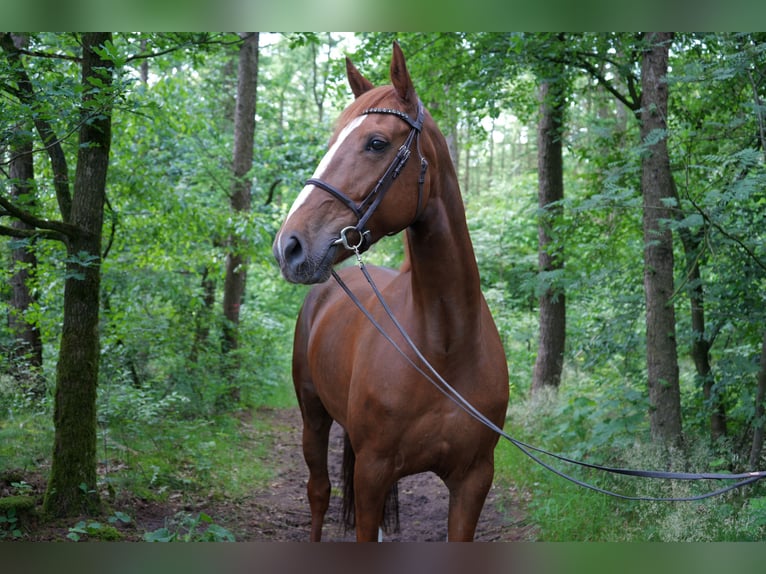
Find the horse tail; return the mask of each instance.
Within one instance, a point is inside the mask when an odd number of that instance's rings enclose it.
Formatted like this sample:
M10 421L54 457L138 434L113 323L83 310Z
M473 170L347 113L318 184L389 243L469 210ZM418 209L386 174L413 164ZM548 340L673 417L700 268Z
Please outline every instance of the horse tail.
M354 483L355 454L351 446L348 433L344 433L344 444L342 466L343 496L342 511L343 520L346 530L353 529L355 525Z
M355 525L354 482L355 455L348 434L344 432L344 443L342 467L343 491L342 516L346 530L353 529ZM395 533L400 531L398 488L398 483L394 483L388 493L384 506L383 520L381 526L386 533Z

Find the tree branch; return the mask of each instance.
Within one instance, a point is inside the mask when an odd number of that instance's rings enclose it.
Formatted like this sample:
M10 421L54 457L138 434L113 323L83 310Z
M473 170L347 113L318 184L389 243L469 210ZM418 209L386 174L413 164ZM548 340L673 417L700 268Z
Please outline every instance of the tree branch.
M691 203L695 210L701 215L705 222L720 232L725 237L734 243L748 255L757 266L766 271L766 262L762 261L755 252L740 239L727 231L719 224L711 219L709 215L687 194L686 196L687 200Z
M630 98L618 90L591 62L586 59L584 54L577 54L575 64L587 72L600 83L599 84L632 111L637 114L640 109L640 95L638 95L635 86L635 79L630 73L625 77L627 84ZM589 56L594 56L590 53Z
M5 197L0 194L0 205L3 209L2 215L13 217L37 229L31 231L33 235L40 234L39 230L46 230L57 234L56 240L65 237L71 237L81 232L77 227L61 222L38 218L19 208ZM9 235L5 232L4 235Z
M172 47L152 52L142 53L127 57L125 61L129 63L140 60L149 59L175 52L191 46L218 45L225 46L240 44L247 39L247 35L230 40L204 38L204 39L182 42Z
M0 235L3 236L19 238L33 238L38 237L60 241L66 244L67 236L56 231L47 229L46 230L36 229L22 229L0 225Z
M36 115L34 119L35 126L49 156L53 173L53 183L60 211L64 222L68 222L70 218L72 200L69 185L69 174L65 154L51 124L43 117ZM33 108L37 100L32 83L20 59L20 51L16 46L10 33L1 33L0 38L0 47L5 52L9 62L13 65L12 70L16 78L17 87L14 94L21 102Z

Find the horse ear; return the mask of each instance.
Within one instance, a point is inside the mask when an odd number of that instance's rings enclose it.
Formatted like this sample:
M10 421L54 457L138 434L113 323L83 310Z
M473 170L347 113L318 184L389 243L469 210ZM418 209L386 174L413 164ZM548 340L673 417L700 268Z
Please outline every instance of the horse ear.
M417 97L408 71L403 53L398 43L394 41L393 46L393 52L390 70L391 81L401 100L407 103L413 103L417 101Z
M348 82L356 99L362 94L374 88L371 82L364 78L348 57L346 57L346 67Z

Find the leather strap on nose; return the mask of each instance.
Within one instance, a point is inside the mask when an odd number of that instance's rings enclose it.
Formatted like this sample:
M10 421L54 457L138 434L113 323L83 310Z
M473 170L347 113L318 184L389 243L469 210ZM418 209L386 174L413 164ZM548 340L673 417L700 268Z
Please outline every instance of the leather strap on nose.
M357 205L340 190L328 183L322 180L314 178L308 178L305 183L307 185L314 185L326 191L332 195L352 211L356 215L357 219L361 219L362 213Z

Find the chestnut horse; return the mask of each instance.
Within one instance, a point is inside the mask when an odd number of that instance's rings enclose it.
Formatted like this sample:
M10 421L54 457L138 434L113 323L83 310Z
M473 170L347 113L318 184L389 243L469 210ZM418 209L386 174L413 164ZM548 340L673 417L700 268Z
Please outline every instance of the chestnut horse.
M507 364L500 338L483 296L456 173L445 140L417 96L399 46L394 44L390 72L392 85L376 88L346 59L347 77L355 99L341 114L328 151L294 203L274 242L274 254L285 278L293 283L317 284L306 297L296 324L293 358L293 380L303 419L303 452L309 471L307 490L311 512L311 540L319 541L331 491L327 462L329 431L334 420L346 431L347 460L353 465L346 503L352 499L357 541L375 540L382 524L388 495L402 476L431 471L441 478L449 490L448 540L472 540L494 473L494 450L499 436L469 416L429 382L388 343L334 281L328 281L334 265L347 257L355 247L362 251L382 237L405 230L405 261L399 271L377 267L367 268L388 305L422 353L451 386L497 426L503 427L508 398ZM393 333L392 324L360 270L351 265L337 273L378 322ZM391 338L403 347L403 338L397 334ZM406 352L416 364L422 364L413 352Z

